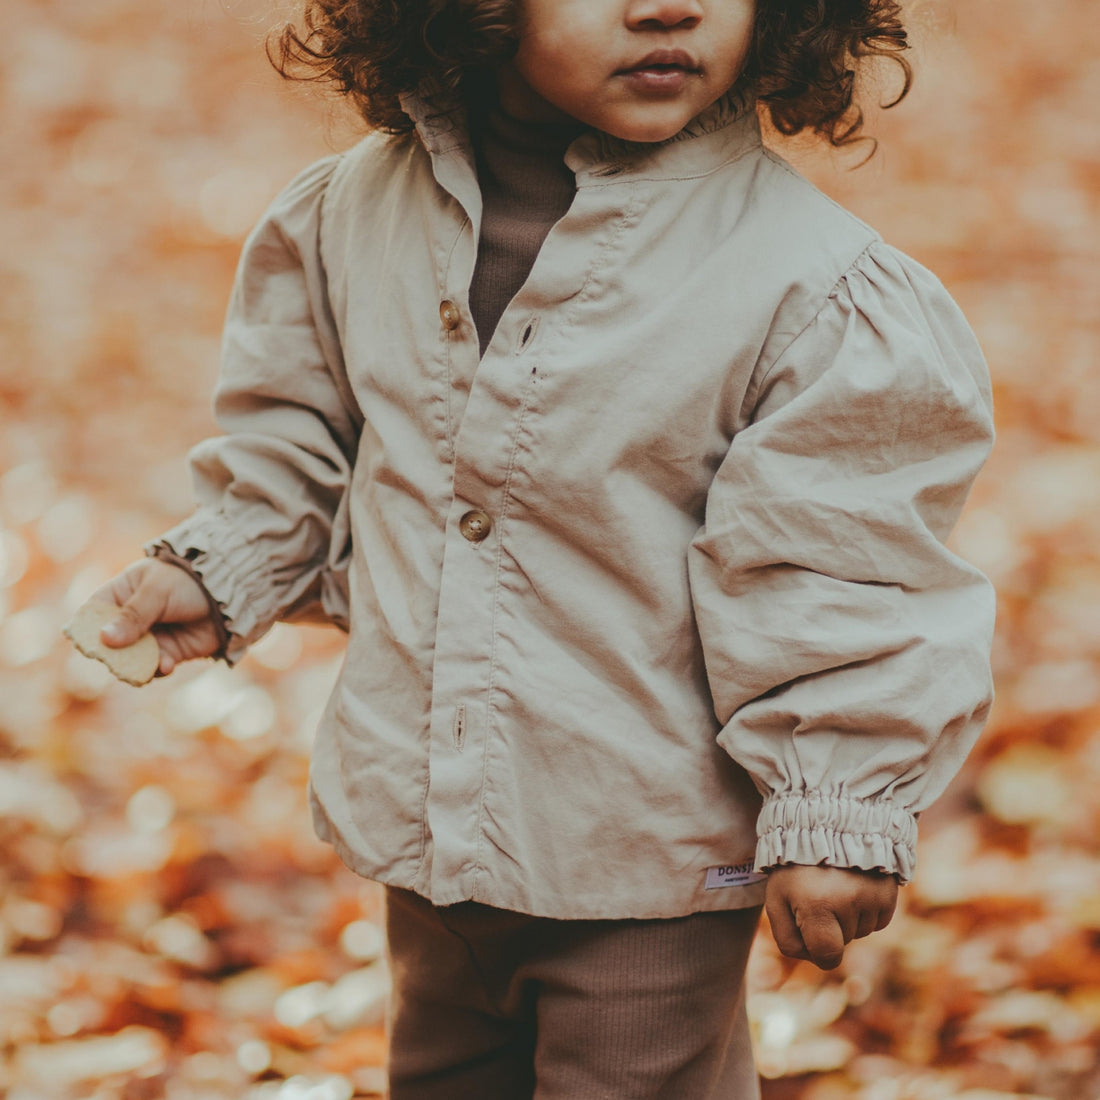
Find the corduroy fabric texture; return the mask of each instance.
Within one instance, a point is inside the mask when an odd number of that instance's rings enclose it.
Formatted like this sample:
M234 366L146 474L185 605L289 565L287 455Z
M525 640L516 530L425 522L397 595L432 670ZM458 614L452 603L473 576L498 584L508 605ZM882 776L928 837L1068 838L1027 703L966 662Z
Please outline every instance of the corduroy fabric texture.
M390 1100L758 1100L760 1094L745 1011L744 973L760 908L713 912L662 920L561 920L533 917L469 902L438 909L416 894L391 888L387 890L387 922L394 987L390 1016Z

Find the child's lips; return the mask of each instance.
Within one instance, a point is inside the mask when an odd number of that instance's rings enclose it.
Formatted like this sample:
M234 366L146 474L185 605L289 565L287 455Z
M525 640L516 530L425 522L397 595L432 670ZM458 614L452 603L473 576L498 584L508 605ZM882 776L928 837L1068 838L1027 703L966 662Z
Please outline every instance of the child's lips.
M682 90L692 76L699 75L701 70L697 61L684 50L656 50L633 66L619 70L618 75L622 77L638 91L659 94L675 94Z
M626 70L621 75L636 91L660 94L677 94L685 87L692 76L697 74L693 71L677 68L662 69L658 68Z

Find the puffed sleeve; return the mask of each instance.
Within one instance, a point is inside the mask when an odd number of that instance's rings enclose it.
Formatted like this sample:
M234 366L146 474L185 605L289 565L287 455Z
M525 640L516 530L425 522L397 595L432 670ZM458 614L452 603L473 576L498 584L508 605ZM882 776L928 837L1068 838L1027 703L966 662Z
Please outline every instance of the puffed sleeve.
M224 656L232 663L279 618L324 618L347 629L347 491L362 419L345 375L340 347L329 306L324 269L319 252L319 233L326 187L340 157L328 157L303 172L276 199L245 244L225 324L221 368L213 406L224 435L201 442L189 455L198 508L193 515L145 548L148 553L164 551L187 562L222 611L230 636Z
M915 864L916 816L943 792L977 738L992 702L990 655L995 602L987 579L944 546L992 442L991 395L984 359L961 313L934 276L902 254L876 242L847 271L812 321L794 338L749 394L749 424L735 436L709 491L705 521L688 558L693 598L724 749L748 771L765 800L758 821L757 870L793 863L885 870L908 882Z

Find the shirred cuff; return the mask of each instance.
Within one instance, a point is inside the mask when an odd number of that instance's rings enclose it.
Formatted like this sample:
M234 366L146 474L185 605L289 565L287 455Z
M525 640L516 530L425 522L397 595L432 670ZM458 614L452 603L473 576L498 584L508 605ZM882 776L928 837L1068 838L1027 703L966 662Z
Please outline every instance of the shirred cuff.
M267 574L258 567L262 560L253 541L227 533L227 524L216 516L203 514L201 510L144 547L146 553L156 556L159 549L185 561L221 614L229 639L219 656L232 666L239 662L249 645L260 637L271 624L262 617L271 597L265 594ZM205 548L217 546L217 553L211 553Z
M763 871L782 864L827 865L845 868L876 869L897 875L902 884L910 881L915 867L916 819L911 812L893 803L811 791L789 791L767 798L759 814L756 871Z

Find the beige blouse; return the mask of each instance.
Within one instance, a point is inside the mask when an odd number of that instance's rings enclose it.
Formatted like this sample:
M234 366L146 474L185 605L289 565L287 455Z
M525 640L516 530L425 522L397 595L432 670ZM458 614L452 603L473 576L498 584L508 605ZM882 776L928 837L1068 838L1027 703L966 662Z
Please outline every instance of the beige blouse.
M278 619L321 615L349 630L346 661L318 732L310 776L315 826L356 872L447 904L467 899L554 918L656 917L760 903L765 869L787 862L884 869L907 881L913 872L917 814L941 793L974 743L989 707L993 595L985 579L943 545L991 443L990 388L982 356L961 314L935 278L822 195L761 144L754 112L727 98L669 142L643 147L588 132L569 147L578 190L481 356L468 305L482 210L470 145L459 123L430 118L410 99L418 133L397 140L377 135L308 169L280 195L247 243L227 323L217 413L226 434L193 451L199 510L164 538L197 569L228 618L231 662Z

